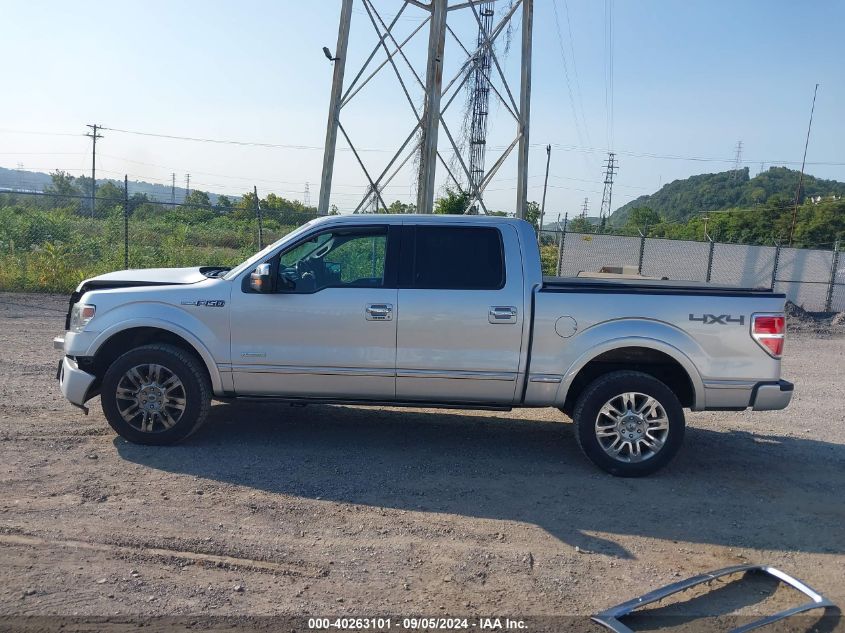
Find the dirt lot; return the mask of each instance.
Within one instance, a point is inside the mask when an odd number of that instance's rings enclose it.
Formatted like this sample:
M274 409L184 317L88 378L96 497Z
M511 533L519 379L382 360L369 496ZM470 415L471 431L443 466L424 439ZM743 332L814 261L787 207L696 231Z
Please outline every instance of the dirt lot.
M184 445L168 448L136 447L114 436L95 400L88 418L62 399L53 376L60 353L51 348L51 338L60 332L67 298L0 293L0 615L146 615L398 614L587 615L684 577L734 564L764 561L796 575L843 606L845 596L845 337L789 339L783 374L797 384L793 406L779 413L689 413L686 446L668 470L643 480L614 479L598 471L578 452L566 417L552 409L499 413L316 406L304 408L259 404L213 405L210 422ZM755 613L761 601L755 598L739 612Z

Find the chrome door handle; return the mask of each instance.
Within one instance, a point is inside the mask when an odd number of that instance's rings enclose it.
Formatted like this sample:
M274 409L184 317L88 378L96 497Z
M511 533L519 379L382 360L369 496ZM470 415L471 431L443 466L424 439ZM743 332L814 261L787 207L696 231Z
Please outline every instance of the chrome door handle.
M488 313L488 321L492 324L514 324L517 320L517 308L513 306L491 306Z
M381 303L382 304L368 304L365 309L365 319L371 321L388 321L392 320L393 309L393 305Z

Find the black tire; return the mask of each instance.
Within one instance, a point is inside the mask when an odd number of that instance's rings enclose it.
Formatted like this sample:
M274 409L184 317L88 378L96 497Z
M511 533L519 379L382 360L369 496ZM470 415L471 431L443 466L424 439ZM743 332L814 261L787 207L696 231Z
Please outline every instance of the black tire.
M578 399L573 414L576 439L580 448L589 459L600 468L615 476L624 477L641 477L655 472L670 462L682 445L685 428L685 420L682 406L673 391L662 382L650 375L635 371L616 371L601 376L587 386ZM616 431L612 430L600 440L597 427L601 409L615 398L622 397L626 393L634 393L653 398L664 411L668 424L668 429L650 430L652 434L641 440L632 442L623 437L618 437L623 447L615 458L604 447L603 443L617 445ZM657 450L647 449L650 454L646 457L642 447L656 445L655 434L664 440ZM602 416L603 425L613 425L611 418ZM641 426L635 426L634 433L649 426L648 421ZM632 454L635 443L642 458ZM650 421L657 424L657 417L662 417L652 408L655 419Z
M178 347L167 344L150 344L130 350L115 360L105 373L101 388L101 403L103 412L110 426L122 437L134 443L149 445L171 445L183 440L200 427L208 415L211 399L211 388L205 367L195 356ZM137 426L146 426L138 416L142 416L145 422L148 418L140 411L128 422L120 411L130 411L132 399L118 396L118 387L123 385L125 394L126 375L131 369L146 365L158 365L166 370L165 376L176 376L181 385L179 400L184 400L184 408L181 412L171 407L163 414L157 417L158 422L150 422L151 429L145 430ZM168 429L164 422L164 417L176 421ZM168 403L176 401L167 398Z

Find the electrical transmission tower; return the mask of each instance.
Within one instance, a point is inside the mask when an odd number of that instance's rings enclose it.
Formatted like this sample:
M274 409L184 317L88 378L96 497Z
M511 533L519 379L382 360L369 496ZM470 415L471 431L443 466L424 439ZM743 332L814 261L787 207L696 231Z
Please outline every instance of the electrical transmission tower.
M433 213L436 168L439 161L451 183L461 192L469 194L468 210L477 204L486 212L483 195L485 189L513 150L517 150L516 214L524 218L527 201L527 182L533 17L534 0L403 0L390 4L397 9L387 23L374 5L374 0L342 0L337 43L334 54L325 47L323 52L334 64L318 210L324 216L329 210L338 131L349 147L369 186L367 192L354 211L360 211L375 195L380 209L387 209L381 192L415 156L418 164L416 209L421 213ZM377 170L367 164L341 121L341 111L384 68L393 72L412 113L409 132L385 166ZM444 119L445 114L468 82L480 76L488 87L488 96L495 95L516 123L516 135L488 170L482 168L483 178L474 177ZM344 82L353 5L356 1L361 5L377 39L369 55L350 83ZM517 9L521 9L521 50L519 91L511 90L496 54L494 43L516 23ZM444 77L444 61L447 33L465 55L454 77ZM452 27L470 12L477 28L475 42L467 47ZM427 26L428 43L424 66L411 60L414 37ZM460 165L460 177L453 172L437 144L441 129ZM405 23L415 15L421 19L406 37L397 36L395 28L404 14ZM498 20L482 13L485 8L491 10L495 2L501 2L504 8ZM488 106L478 110L486 114L477 121L485 126ZM462 183L471 183L469 192ZM373 61L378 54L382 62ZM405 71L406 77L399 70L400 65ZM422 99L412 96L414 90ZM485 69L485 58L490 65Z
M582 220L586 220L587 217L589 200L588 198L585 198L583 204L581 214L580 216Z
M742 168L742 149L743 143L740 139L736 144L735 151L735 158L734 163L733 174L734 180L739 179Z
M174 171L171 175L171 204L175 206L176 200L176 190L175 181L176 175Z
M613 180L615 175L618 171L618 165L616 164L615 153L609 151L607 160L605 164L604 187L602 197L599 228L604 231L608 217L612 211L612 194Z
M469 179L468 183L470 194L478 194L485 172L486 139L489 108L490 84L490 75L492 56L492 48L484 48L485 39L492 29L494 13L494 1L488 0L479 4L480 21L475 49L481 51L472 72L472 81L470 85L471 97L470 102L471 118L469 134ZM473 206L468 212L477 212L477 207Z
M186 202L190 194L190 174L186 174L186 188L184 201L185 200Z
M303 196L303 204L306 208L311 206L310 187L309 182L306 181L305 184Z

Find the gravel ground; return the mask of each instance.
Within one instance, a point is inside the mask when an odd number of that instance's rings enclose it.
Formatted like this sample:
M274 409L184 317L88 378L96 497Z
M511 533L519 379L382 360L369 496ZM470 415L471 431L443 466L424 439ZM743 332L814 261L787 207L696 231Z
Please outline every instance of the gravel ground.
M0 293L0 615L161 616L245 616L291 614L588 615L671 582L728 565L758 562L778 566L845 606L845 371L845 337L801 334L788 341L783 375L797 384L792 406L778 413L689 413L686 446L668 469L642 480L615 479L598 471L578 452L568 420L553 408L502 413L325 406L294 407L258 404L214 404L209 422L185 444L166 448L133 446L112 434L95 399L88 417L62 399L53 376L60 353L51 349L51 338L61 332L66 297ZM766 585L722 601L721 611L755 615L780 594Z

